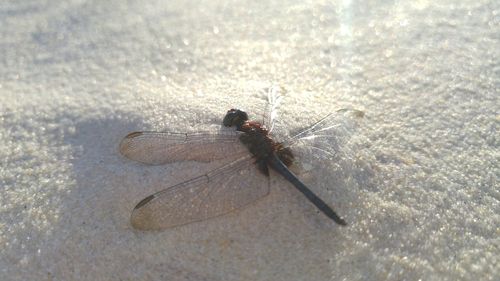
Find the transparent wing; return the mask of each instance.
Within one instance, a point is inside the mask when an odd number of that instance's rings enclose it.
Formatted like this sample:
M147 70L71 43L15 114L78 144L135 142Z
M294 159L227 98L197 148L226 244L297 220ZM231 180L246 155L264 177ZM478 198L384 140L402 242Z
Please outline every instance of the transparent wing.
M227 130L215 131L188 133L156 132L136 132L128 134L121 142L119 148L120 153L129 159L148 164L157 165L179 161L184 161L193 160L203 162L207 162L232 156L244 155L248 152L247 148L243 145L239 139L241 132Z
M362 111L351 109L342 109L326 116L311 126L283 142L284 146L290 146L296 156L309 155L315 158L325 158L330 160L335 159L341 156L346 156L345 152L347 148L346 144L349 142L352 135L358 127L358 122L365 115Z
M267 93L267 109L265 113L266 114L265 118L264 123L268 128L269 132L273 132L274 126L278 116L279 107L281 103L283 97L281 93L282 91L281 87L277 85L272 85L269 89Z
M156 230L190 223L221 215L245 206L268 194L269 190L269 178L260 172L254 163L254 159L251 154L225 165L206 174L168 188L147 197L137 204L132 213L131 220L133 227L144 230Z

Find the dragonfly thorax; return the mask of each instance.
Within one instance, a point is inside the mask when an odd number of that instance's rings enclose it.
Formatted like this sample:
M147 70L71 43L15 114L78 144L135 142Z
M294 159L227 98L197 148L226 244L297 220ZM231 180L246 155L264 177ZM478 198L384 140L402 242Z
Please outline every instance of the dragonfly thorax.
M292 152L288 147L284 147L281 143L275 141L269 136L269 132L264 124L254 121L249 121L247 113L241 110L235 109L230 109L224 118L223 125L229 127L235 126L237 130L245 133L239 138L242 142L256 158L260 169L264 174L268 175L267 164L274 153L286 166L290 166L294 160L294 156Z
M246 122L241 126L240 131L245 132L240 137L240 141L247 147L250 153L254 155L259 168L265 175L269 175L268 168L267 164L271 156L273 156L275 144L273 140L267 135L267 130L261 126L257 123L253 122Z

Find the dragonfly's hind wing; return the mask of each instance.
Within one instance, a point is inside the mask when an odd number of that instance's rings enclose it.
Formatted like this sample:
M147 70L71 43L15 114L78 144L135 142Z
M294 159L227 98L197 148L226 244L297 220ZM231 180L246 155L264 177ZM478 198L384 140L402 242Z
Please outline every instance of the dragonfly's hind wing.
M362 111L351 109L342 109L328 115L304 130L283 142L284 147L291 147L294 153L299 155L309 155L313 157L325 157L329 159L334 159L344 155L348 148L346 144L350 141L353 134L359 126L359 121L365 115Z
M131 222L134 228L145 230L157 230L203 220L221 215L243 207L268 194L269 190L269 177L265 176L256 168L255 160L250 154L216 169L206 174L167 188L147 197L137 204L131 215Z
M120 143L119 150L121 154L130 159L147 164L157 165L179 161L184 161L193 160L203 162L208 162L232 156L242 155L248 151L239 139L241 132L226 130L214 131L190 133L156 132L136 132L128 134Z

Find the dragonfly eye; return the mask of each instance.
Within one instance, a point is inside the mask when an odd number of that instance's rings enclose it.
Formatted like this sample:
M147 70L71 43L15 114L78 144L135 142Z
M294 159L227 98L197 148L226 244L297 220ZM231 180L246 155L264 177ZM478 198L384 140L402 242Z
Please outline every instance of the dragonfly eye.
M247 113L241 110L235 109L230 109L227 113L223 120L223 125L227 127L230 127L235 126L239 129L243 123L248 120L248 116Z

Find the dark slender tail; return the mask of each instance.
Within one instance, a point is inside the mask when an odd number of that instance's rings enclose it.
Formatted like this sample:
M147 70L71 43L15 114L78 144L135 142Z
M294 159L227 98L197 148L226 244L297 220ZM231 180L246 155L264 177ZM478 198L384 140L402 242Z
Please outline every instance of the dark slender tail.
M345 221L337 215L335 211L331 208L322 200L316 195L303 183L282 163L276 155L274 155L269 163L271 167L283 176L289 181L310 201L321 211L328 217L334 221L338 224L344 226L348 224Z

